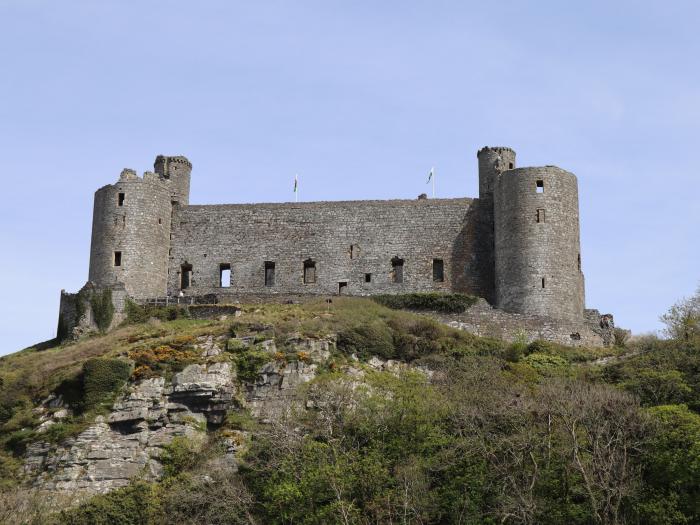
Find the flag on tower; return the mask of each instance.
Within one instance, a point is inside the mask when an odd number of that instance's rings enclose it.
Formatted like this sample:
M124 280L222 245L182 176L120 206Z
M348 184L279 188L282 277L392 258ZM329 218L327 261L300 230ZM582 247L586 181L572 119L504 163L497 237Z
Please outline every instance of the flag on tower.
M295 174L294 183L294 187L293 191L296 193L298 189L298 175Z
M434 167L432 167L429 173L428 178L426 184L430 183L434 175Z

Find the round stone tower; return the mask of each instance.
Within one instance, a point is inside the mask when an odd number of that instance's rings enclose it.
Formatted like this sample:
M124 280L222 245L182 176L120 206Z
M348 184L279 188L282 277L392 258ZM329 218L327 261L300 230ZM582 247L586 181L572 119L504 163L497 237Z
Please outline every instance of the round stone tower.
M188 205L190 188L190 181L192 165L186 157L182 156L168 156L158 155L154 164L154 170L161 178L170 182L171 192L171 203L183 206Z
M584 307L583 280L580 259L579 220L577 179L573 174L553 166L511 169L499 175L494 188L496 307L510 312L539 315L571 320L581 320Z
M172 199L174 194L180 195L180 189L174 193L170 183L154 173L145 173L142 179L132 170L124 170L116 184L104 186L95 192L89 275L89 279L99 287L123 282L129 295L136 298L162 297L166 292L169 244L170 240ZM189 187L189 169L186 178Z
M484 298L492 305L496 305L495 288L494 207L494 190L496 183L502 172L515 167L515 151L507 147L484 147L478 151L479 198L472 205L475 221L469 249L473 257L467 262L466 281L466 290L470 293Z
M515 161L516 155L515 151L507 147L485 147L477 152L479 179L479 199L489 198L493 196L495 185L501 172L516 168Z

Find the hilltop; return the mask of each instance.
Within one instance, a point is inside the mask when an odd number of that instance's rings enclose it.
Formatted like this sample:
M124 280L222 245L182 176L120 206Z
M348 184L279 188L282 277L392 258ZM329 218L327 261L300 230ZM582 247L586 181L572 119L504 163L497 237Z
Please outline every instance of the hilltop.
M211 319L190 319L187 309L129 306L125 323L113 331L59 344L50 342L0 358L0 519L1 523L316 523L697 523L700 519L700 339L687 332L667 341L648 336L629 343L621 332L613 348L575 348L522 337L510 342L473 335L444 324L444 314L474 302L465 296L422 296L423 303L401 301L401 296L377 301L345 297L294 304L251 304L212 312ZM426 311L401 311L408 304Z

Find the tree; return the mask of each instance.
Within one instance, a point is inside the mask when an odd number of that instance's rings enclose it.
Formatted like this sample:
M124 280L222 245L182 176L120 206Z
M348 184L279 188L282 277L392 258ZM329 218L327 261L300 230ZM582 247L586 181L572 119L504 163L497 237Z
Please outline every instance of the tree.
M690 410L684 405L663 405L647 409L654 431L645 449L644 464L645 495L636 506L642 522L652 524L668 524L697 523L700 518L700 416Z
M666 325L665 334L672 338L688 341L700 336L700 285L693 296L682 299L675 304L664 314L660 318L662 322Z

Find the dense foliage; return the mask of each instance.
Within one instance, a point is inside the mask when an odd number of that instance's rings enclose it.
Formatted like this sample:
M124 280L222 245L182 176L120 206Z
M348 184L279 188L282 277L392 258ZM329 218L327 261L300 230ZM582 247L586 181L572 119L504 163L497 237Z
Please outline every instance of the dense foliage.
M131 367L127 361L117 359L93 358L85 362L83 366L82 385L83 397L83 409L90 409L105 401L110 401L115 393L126 383L131 374Z
M275 338L280 359L293 359L284 346L300 334L338 334L337 349L315 379L303 387L299 406L281 419L260 424L242 409L231 413L203 446L179 437L161 452L165 478L158 483L133 482L130 486L93 499L52 518L59 523L78 525L91 523L340 524L679 524L700 523L700 338L685 329L669 341L651 337L622 342L627 348L608 350L574 349L542 341L506 343L453 330L425 316L389 310L369 301L340 300L331 305L258 307L239 319L211 328L189 323L188 330L217 330L222 337L233 336L218 359L230 359L243 380L253 380L267 358L261 342ZM192 336L150 322L141 333L130 333L124 354L151 373L163 374L192 358ZM14 470L22 444L31 439L31 401L6 388L19 386L20 376L5 374L0 385L0 414L10 432L3 435L4 455L0 454L0 474ZM223 443L247 435L248 441L237 473L222 459ZM363 363L376 355L412 364L379 371ZM0 509L17 500L14 493L0 490ZM694 326L686 315L679 326Z
M150 319L157 319L161 321L169 321L177 319L190 317L187 307L177 305L163 306L145 305L141 305L127 299L125 310L126 316L126 323L133 324L145 323Z
M444 313L461 313L476 303L478 299L477 297L461 294L419 293L410 293L408 294L390 294L376 295L372 296L373 300L382 305L394 309L405 309L421 311L434 311Z
M90 298L90 303L93 314L94 320L99 330L104 333L110 326L112 322L114 314L114 308L112 300L112 290L107 288L99 292L93 292Z

